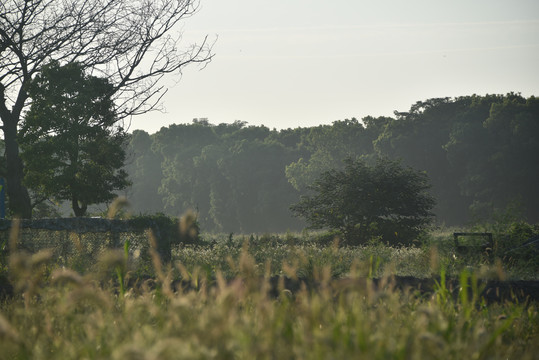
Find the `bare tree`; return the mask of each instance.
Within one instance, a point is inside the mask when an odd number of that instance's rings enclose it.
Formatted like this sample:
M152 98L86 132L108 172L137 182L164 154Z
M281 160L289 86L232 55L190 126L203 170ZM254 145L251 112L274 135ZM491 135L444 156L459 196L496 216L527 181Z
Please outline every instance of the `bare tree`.
M205 36L200 43L178 48L183 34L178 28L181 22L194 14L199 5L197 0L1 0L0 5L0 117L5 143L5 153L7 165L7 189L10 208L13 213L26 218L31 217L30 196L22 183L23 175L23 164L20 158L17 140L18 125L30 101L27 92L28 85L44 64L54 60L64 63L77 62L96 76L106 76L113 85L113 95L120 120L156 109L167 90L160 81L167 74L180 73L184 67L190 64L206 65L212 58L212 45Z

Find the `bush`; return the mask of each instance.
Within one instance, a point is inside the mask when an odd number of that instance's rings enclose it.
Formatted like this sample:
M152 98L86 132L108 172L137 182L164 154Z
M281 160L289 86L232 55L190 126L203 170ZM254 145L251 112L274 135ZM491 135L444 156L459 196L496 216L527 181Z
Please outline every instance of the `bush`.
M310 224L312 228L327 228L339 231L347 244L363 244L375 238L391 244L409 244L421 234L434 217L431 210L435 203L434 199L426 192L429 188L427 174L402 166L399 162L386 159L378 159L372 167L360 159L346 159L344 170L333 170L325 172L309 187L313 192L313 196L303 196L300 202L290 207L297 216L304 217Z
M176 245L181 243L188 244L194 244L199 242L200 228L196 216L192 213L188 212L178 219L170 217L161 213L149 215L144 215L135 217L129 221L137 230L151 229L156 243L155 245L162 259L166 262L170 261L171 257L171 249L172 245Z

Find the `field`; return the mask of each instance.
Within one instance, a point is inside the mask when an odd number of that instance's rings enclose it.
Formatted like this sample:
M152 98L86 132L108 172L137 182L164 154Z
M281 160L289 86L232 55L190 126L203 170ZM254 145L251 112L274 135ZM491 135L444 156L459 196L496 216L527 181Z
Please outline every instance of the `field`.
M491 301L484 293L490 283L526 280L533 285L539 275L536 255L528 249L520 253L513 251L519 228L495 235L496 249L489 255L478 251L456 252L452 242L452 230L436 231L413 247L395 248L375 241L362 247L341 246L324 234L309 233L254 236L215 235L203 234L198 244L177 246L173 250L171 264L164 264L152 246L148 254L133 253L127 243L123 249L102 251L96 260L81 255L59 265L52 251L42 250L33 254L15 250L13 237L11 252L2 259L3 298L0 310L0 359L179 359L322 359L345 358L386 359L535 359L539 348L539 309L537 299L510 291ZM402 279L417 280L403 283Z

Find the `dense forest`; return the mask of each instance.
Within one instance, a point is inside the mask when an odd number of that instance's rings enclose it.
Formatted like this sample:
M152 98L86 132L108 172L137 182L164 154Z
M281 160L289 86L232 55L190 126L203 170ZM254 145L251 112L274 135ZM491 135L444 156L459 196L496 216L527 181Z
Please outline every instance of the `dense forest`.
M401 159L404 164L426 172L432 184L431 190L437 201L435 211L438 224L462 225L475 219L489 217L496 211L510 207L522 212L522 216L532 223L539 222L539 188L536 184L539 174L539 100L534 97L526 98L518 94L510 93L505 95L467 96L455 98L436 98L418 102L407 112L395 112L395 117L367 117L360 120L353 118L309 128L272 130L264 126L250 126L245 122L237 121L232 124L212 124L206 119L194 119L191 124L172 125L152 134L136 129L130 137L127 150L128 159L126 167L133 185L125 192L134 213L162 212L176 216L190 209L196 211L201 226L205 231L232 232L277 232L301 229L306 225L291 215L290 206L298 202L301 195L309 191L308 187L323 171L344 166L343 159L360 157L368 161L380 157Z

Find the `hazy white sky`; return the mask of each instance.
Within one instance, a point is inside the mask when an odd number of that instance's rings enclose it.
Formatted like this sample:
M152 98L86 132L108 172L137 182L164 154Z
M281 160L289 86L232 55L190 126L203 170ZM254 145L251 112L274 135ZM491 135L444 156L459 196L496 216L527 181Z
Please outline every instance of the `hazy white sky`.
M195 67L186 69L182 77L167 79L166 84L172 86L162 101L167 113L153 112L133 119L130 130L142 129L152 133L172 123L190 123L193 118L208 118L211 124L230 123L237 120L278 129L314 126L352 117L377 116L392 116L394 110L405 111L416 101L439 97L494 93L521 92L524 96L539 95L539 0L375 0L201 0L201 11L184 23L184 45L202 39L204 35L219 36L214 48L215 57L207 67L200 71Z

